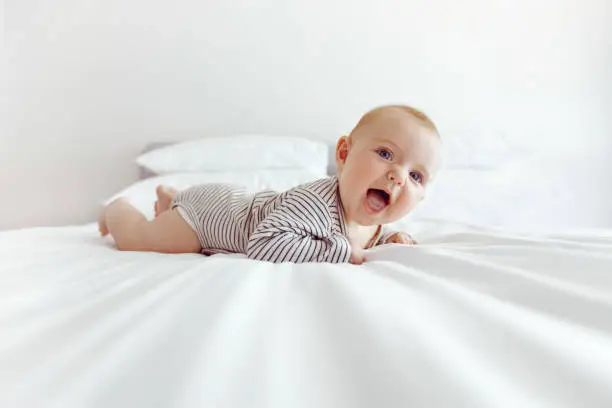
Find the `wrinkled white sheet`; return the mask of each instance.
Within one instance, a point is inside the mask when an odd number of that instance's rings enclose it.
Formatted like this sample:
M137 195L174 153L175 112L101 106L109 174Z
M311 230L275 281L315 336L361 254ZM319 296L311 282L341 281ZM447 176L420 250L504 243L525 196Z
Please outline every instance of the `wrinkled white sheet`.
M416 247L393 246L375 249L364 266L318 264L276 265L251 261L238 256L171 255L117 252L109 240L98 239L95 226L30 229L0 233L0 407L293 407L512 407L612 407L612 233L579 233L543 239L428 223L415 235L423 244Z

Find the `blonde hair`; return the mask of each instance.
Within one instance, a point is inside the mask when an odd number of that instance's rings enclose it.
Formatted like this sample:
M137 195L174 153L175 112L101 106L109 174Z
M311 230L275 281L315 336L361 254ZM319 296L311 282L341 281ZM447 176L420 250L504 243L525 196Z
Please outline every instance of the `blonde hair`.
M438 137L440 137L437 127L434 123L424 112L412 107L404 105L384 105L371 110L363 115L351 133L351 134L358 128L370 122L382 114L388 111L399 111L410 115L418 120L421 124L423 126L435 132Z

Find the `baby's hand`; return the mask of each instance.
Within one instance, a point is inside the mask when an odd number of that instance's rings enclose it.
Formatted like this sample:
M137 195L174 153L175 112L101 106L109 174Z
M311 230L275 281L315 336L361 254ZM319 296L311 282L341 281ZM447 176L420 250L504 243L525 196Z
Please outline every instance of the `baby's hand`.
M349 241L351 250L351 253L349 261L351 264L360 265L364 263L365 262L364 251L359 245L355 245L357 244L349 237Z
M359 248L354 248L351 250L351 254L349 262L352 264L359 265L363 264L365 262L365 258L363 254L363 250Z
M385 244L394 243L401 244L416 245L417 243L409 234L402 232L397 232L395 233L385 240Z

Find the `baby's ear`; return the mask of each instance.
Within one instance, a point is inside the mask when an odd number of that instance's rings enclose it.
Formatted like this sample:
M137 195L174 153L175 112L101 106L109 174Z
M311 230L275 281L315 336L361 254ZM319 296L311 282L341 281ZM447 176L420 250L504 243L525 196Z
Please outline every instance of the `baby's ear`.
M336 153L335 155L337 168L339 173L340 172L348 156L350 145L350 140L349 136L343 136L338 139L336 149Z

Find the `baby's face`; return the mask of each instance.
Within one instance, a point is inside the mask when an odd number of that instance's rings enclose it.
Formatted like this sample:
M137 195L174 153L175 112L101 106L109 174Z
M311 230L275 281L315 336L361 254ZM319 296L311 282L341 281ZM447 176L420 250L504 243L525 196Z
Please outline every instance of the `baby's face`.
M394 222L409 213L425 196L426 189L438 169L439 163L440 141L435 131L426 127L417 119L403 112L393 111L383 113L378 117L354 130L350 137L341 138L338 142L336 154L340 195L347 220L362 225L376 225Z

